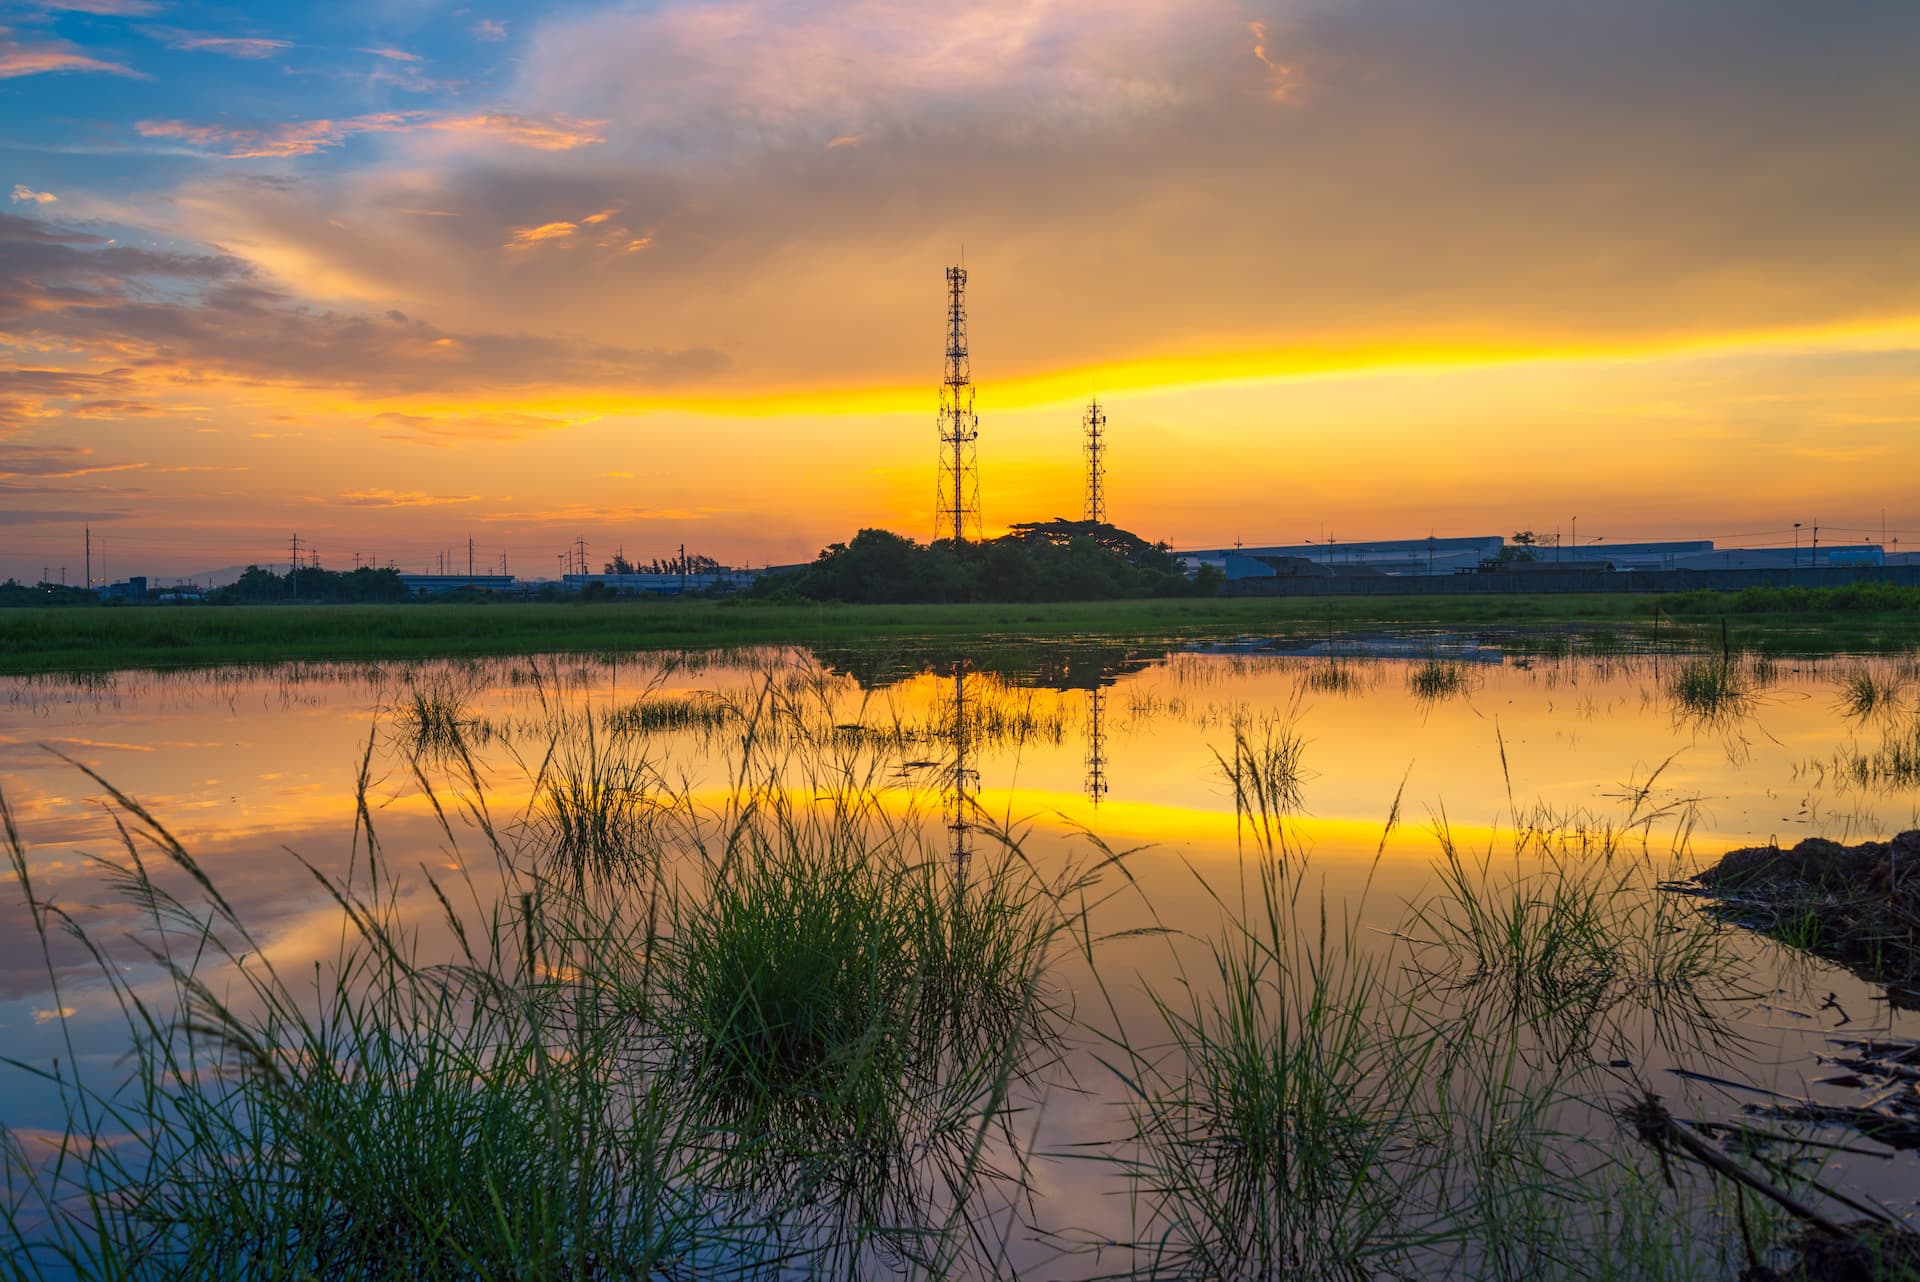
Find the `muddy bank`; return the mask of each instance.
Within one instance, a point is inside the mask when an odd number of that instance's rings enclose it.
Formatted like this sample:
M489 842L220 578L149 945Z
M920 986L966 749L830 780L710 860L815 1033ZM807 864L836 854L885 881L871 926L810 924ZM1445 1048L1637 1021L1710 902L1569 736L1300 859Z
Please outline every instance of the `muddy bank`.
M1920 830L1910 830L1887 841L1847 845L1812 837L1788 849L1772 846L1735 849L1694 879L1729 917L1792 946L1843 965L1866 980L1885 986L1895 1006L1920 1009Z

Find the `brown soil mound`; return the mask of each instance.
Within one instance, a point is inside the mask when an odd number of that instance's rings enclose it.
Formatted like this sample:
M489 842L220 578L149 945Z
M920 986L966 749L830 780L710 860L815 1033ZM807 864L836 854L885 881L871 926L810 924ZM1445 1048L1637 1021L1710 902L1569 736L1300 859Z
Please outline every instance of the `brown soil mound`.
M1821 957L1839 962L1872 982L1886 984L1897 1005L1920 1005L1920 829L1899 834L1890 841L1844 845L1816 837L1788 849L1772 846L1734 850L1694 879L1734 918Z

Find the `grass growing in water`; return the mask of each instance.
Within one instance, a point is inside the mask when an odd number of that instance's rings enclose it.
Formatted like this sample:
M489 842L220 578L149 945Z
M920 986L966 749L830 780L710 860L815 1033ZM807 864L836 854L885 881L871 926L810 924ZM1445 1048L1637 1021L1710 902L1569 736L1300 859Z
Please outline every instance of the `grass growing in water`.
M100 1083L73 1075L74 1044L53 1069L14 1065L49 1080L69 1112L50 1144L8 1135L4 1229L14 1275L95 1278L520 1277L854 1275L880 1266L944 1277L999 1249L975 1229L990 1147L1024 1170L1007 1102L1049 1027L1044 968L1058 929L1057 895L1009 845L960 885L910 822L893 817L848 761L781 757L789 773L759 776L769 759L744 742L738 793L722 811L699 810L685 797L661 812L662 857L613 878L555 871L548 844L604 837L634 760L609 758L578 718L541 773L582 782L535 790L534 810L517 823L495 824L479 795L428 799L451 848L465 818L496 856L492 869L427 883L432 899L404 893L372 831L363 783L354 858L343 877L313 872L343 917L339 954L305 975L284 975L205 869L133 799L109 790L128 837L123 859L100 865L110 889L143 917L134 942L151 962L129 970L67 910L36 895L28 855L0 796L14 869L43 940L56 1003L68 979L53 959L56 934L78 936L97 963L94 979L125 1013L130 1072ZM537 812L555 797L584 797L585 827L546 827ZM451 959L421 957L420 932L429 924L455 946ZM783 812L774 803L798 780L813 783Z
M710 694L698 694L689 696L648 696L604 713L604 727L613 734L640 735L695 729L714 730L723 728L739 720L740 712L735 705Z

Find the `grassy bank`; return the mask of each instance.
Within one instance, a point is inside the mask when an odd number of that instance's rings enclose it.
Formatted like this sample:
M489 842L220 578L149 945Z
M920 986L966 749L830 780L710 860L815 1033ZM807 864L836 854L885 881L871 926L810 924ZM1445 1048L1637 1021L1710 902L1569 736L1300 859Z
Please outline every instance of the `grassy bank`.
M155 668L235 663L421 658L714 647L763 644L844 645L887 639L977 638L1004 641L1082 636L1188 639L1251 635L1305 639L1377 629L1432 627L1498 631L1586 629L1599 646L1649 642L1656 628L1674 645L1720 645L1723 634L1734 647L1797 651L1898 649L1920 643L1920 608L1896 605L1866 608L1742 610L1736 597L1653 598L1624 594L1504 594L1499 595L1135 600L1052 604L882 605L792 604L722 601L137 608L53 608L0 613L0 673Z

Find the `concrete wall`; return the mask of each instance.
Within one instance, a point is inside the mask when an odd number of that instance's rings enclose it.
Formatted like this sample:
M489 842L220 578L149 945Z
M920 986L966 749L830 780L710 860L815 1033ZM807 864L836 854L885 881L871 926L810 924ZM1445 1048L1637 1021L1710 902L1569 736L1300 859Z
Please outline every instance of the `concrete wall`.
M1223 584L1222 596L1371 596L1431 594L1457 595L1562 592L1617 592L1670 593L1700 590L1735 591L1751 587L1832 587L1873 581L1920 587L1920 566L1888 566L1884 567L1830 567L1793 569L1625 571L1603 574L1499 573L1316 579L1302 578L1243 579Z

